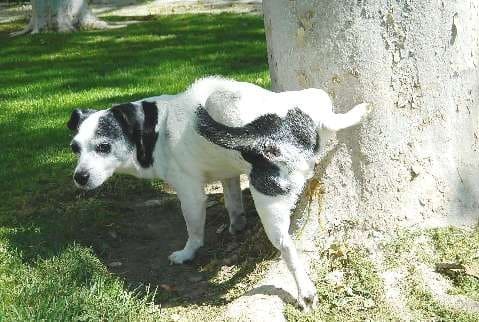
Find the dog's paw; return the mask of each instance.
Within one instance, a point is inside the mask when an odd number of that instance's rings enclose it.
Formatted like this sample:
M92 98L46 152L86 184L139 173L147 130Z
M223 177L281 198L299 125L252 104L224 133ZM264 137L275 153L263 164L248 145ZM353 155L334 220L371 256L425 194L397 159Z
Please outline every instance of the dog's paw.
M240 215L238 215L235 219L235 221L230 224L229 229L230 234L236 234L240 232L245 228L246 224L246 217L242 214Z
M171 264L182 264L187 261L189 261L193 259L194 253L191 252L183 249L183 250L176 251L171 254L170 254L168 258Z
M361 122L367 119L373 110L373 105L369 103L363 103L356 106L357 111L359 114Z
M300 307L303 311L308 312L316 307L317 305L318 300L317 293L316 289L313 283L309 282L311 283L306 287L304 287L299 291L298 298L298 303Z

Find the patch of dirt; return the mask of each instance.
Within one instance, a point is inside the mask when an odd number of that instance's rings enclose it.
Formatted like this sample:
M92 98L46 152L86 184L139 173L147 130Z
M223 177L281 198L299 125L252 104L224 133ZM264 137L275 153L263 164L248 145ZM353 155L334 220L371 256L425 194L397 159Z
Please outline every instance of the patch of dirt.
M390 270L381 272L381 276L383 280L385 293L385 299L387 303L396 316L402 321L410 321L414 320L413 314L407 305L407 301L404 293L402 287L404 283L404 273L400 270Z
M0 3L0 23L8 23L19 20L26 19L31 11L31 5L27 3L23 4L16 4Z
M90 5L94 14L101 17L108 16L123 16L125 17L138 16L162 15L192 13L203 13L214 14L226 12L233 13L243 13L262 14L262 0L226 0L204 1L168 1L160 0L136 4L132 1L126 0L124 1L99 1ZM28 18L31 11L31 5L27 2L20 4L12 4L0 3L0 23L6 23Z
M173 14L196 13L202 13L215 14L227 12L232 13L243 13L262 14L262 0L221 0L199 1L171 1L157 0L157 1L135 4L115 5L117 4L102 4L92 5L92 10L96 15L133 16L166 15Z
M219 193L208 194L208 204L205 234L205 244L198 252L193 261L182 265L171 265L168 258L171 253L184 247L187 238L186 227L181 211L179 202L175 194L163 193L153 199L140 199L116 204L117 210L122 215L104 231L95 236L89 236L89 242L112 273L123 278L131 289L149 285L151 290L157 289L157 301L166 306L184 301L193 302L218 302L218 292L226 292L227 290L218 290L218 285L211 283L210 279L216 275L218 271L246 260L254 260L259 262L264 259L256 254L240 252L242 245L250 241L248 237L257 234L260 229L260 224L249 191L244 190L244 200L248 224L243 232L234 236L228 232L229 218L222 202L223 196Z

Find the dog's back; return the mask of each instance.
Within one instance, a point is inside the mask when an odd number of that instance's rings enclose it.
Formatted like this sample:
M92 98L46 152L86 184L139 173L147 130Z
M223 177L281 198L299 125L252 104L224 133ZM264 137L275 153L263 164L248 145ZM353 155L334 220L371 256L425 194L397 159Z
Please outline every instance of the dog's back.
M323 90L312 88L303 90L275 93L253 84L226 79L218 77L208 77L197 81L190 88L187 92L191 97L206 109L211 117L216 121L227 126L242 126L253 121L266 114L275 114L281 117L285 117L288 112L294 108L298 108L311 117L317 126L324 116L332 113L332 104L330 98Z

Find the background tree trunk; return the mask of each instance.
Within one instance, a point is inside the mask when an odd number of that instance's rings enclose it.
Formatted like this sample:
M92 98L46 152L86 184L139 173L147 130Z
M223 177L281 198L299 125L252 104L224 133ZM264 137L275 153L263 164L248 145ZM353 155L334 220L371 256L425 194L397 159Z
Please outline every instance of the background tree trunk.
M28 25L24 30L12 34L13 36L28 33L37 33L43 31L50 30L64 32L69 32L82 28L86 29L107 28L106 22L99 20L91 11L88 6L87 0L31 0L32 8L32 15Z
M477 223L479 211L479 4L476 0L453 1L374 1L368 0L346 1L318 1L264 0L263 4L270 70L274 90L281 91L312 87L322 88L329 92L335 104L336 112L344 112L362 101L374 103L375 109L370 120L358 128L338 133L336 137L336 150L323 160L323 172L320 177L326 191L322 208L330 226L348 223L365 229L386 230L399 224L429 226L448 224Z

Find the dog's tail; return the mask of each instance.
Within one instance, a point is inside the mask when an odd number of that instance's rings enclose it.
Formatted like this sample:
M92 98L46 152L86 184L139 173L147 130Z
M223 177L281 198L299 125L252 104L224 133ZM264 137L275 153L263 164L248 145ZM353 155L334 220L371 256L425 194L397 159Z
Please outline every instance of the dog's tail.
M331 113L325 116L321 121L321 126L326 129L330 131L334 132L354 126L362 122L368 115L371 112L372 108L371 104L367 103L363 103L353 107L351 110L343 114L339 114Z

